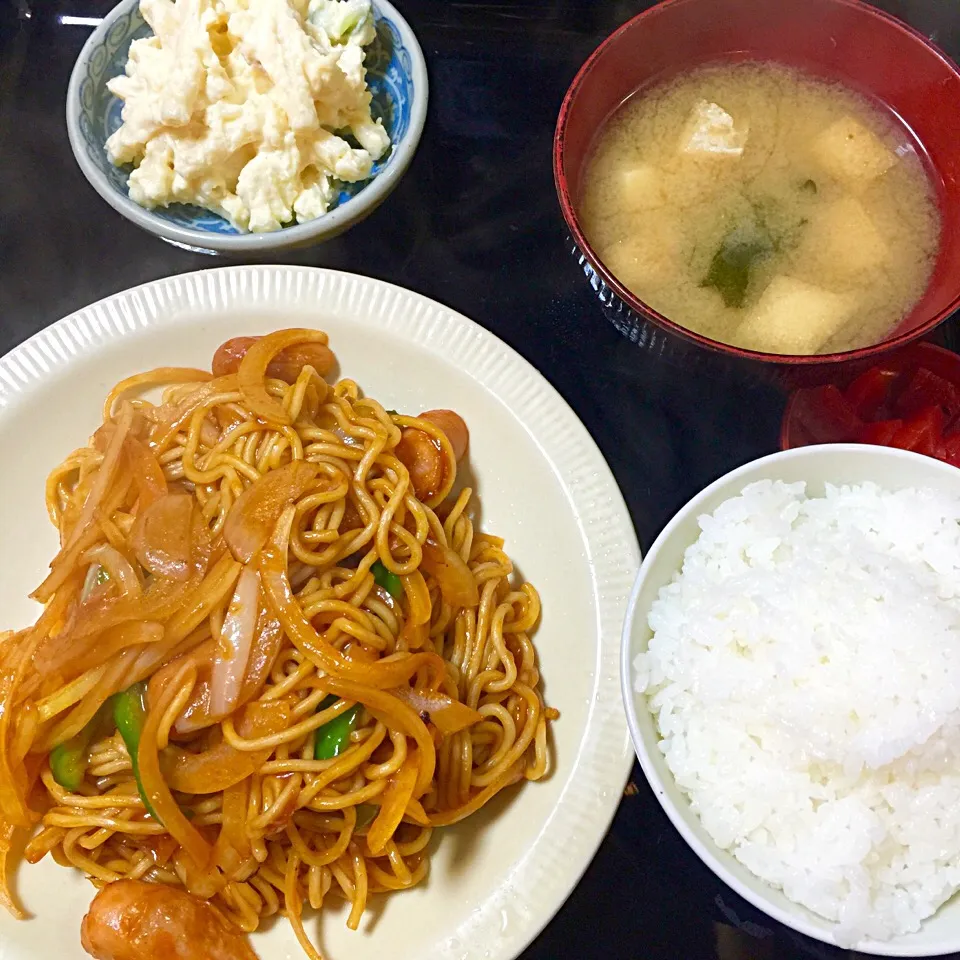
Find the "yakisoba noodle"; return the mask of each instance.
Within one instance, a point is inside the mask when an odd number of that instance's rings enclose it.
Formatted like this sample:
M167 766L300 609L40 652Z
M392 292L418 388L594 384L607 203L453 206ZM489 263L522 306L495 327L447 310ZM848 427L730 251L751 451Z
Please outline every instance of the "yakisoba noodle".
M387 410L346 378L330 386L321 378L334 364L325 333L297 330L228 342L214 357L214 372L165 368L133 377L113 389L92 442L69 456L50 476L45 496L62 543L48 577L32 596L46 604L35 626L3 637L0 682L0 791L5 861L15 829L32 829L25 856L32 863L46 856L83 871L100 887L125 878L181 887L248 932L277 911L287 915L307 957L321 957L304 930L302 911L339 896L350 903L348 926L356 930L370 894L411 888L426 876L432 830L465 819L512 783L543 778L547 768L547 721L531 637L541 609L534 586L511 583L512 564L500 538L477 531L470 519L471 491L452 492L468 439L463 421L448 410L415 417ZM142 394L163 385L163 402L149 403ZM144 891L158 888L117 884L112 891ZM5 905L19 912L4 882Z

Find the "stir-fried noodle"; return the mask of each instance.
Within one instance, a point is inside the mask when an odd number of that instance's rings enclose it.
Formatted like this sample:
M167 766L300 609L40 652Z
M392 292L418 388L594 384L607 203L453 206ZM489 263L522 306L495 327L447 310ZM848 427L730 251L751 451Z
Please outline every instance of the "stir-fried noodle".
M506 786L543 777L547 768L547 721L531 635L541 609L532 585L514 585L502 539L478 531L470 519L471 490L455 491L457 464L467 445L466 425L449 410L413 417L386 410L347 379L330 386L322 378L335 362L320 331L292 330L228 343L216 354L212 370L161 369L130 378L112 390L94 438L52 471L46 501L62 545L34 596L45 607L34 627L4 636L0 652L0 800L5 858L15 828L33 829L25 855L33 863L46 855L85 872L98 886L128 877L184 887L248 932L273 913L285 912L309 958L321 957L303 930L302 911L338 896L350 903L348 926L356 929L370 894L413 887L426 875L431 831L472 815ZM148 389L163 386L162 403L141 398Z

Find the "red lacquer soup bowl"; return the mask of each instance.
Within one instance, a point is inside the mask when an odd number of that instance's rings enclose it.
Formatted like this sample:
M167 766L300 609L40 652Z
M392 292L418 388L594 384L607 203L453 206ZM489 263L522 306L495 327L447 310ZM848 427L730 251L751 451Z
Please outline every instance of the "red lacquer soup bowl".
M862 364L927 334L960 307L960 83L959 68L923 36L896 19L859 0L667 0L628 21L593 53L575 78L563 102L554 141L554 172L561 208L576 244L601 280L642 323L652 324L669 339L702 353L704 349L753 366L774 367L789 380L817 380L836 373L838 363ZM941 212L942 232L937 262L926 293L912 312L880 343L847 352L812 356L775 355L740 349L693 333L654 310L628 289L605 267L585 236L577 210L582 177L596 137L611 114L633 93L708 63L746 60L776 62L843 85L885 105L910 132L934 184Z

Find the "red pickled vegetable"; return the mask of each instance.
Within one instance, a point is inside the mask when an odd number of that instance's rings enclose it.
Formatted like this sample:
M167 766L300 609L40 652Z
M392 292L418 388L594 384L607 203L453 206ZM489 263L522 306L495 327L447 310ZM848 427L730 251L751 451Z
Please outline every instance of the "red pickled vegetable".
M784 450L812 443L853 441L869 444L885 445L912 451L960 466L960 356L930 343L919 343L883 360L880 364L860 374L844 390L840 404L835 387L824 387L797 391L789 403L782 428L781 438ZM860 425L852 428L857 419Z
M863 425L856 438L858 443L881 445L886 446L890 444L902 424L902 420L897 419L893 420L884 420Z
M811 443L849 442L855 440L863 422L852 405L835 385L800 390L795 394L793 402L793 416L810 438Z
M911 379L896 401L896 413L902 417L908 417L930 406L939 405L947 416L951 417L960 411L960 391L953 383L922 366L915 371Z
M892 388L898 376L898 371L875 366L862 374L847 387L844 396L863 421L875 420L888 400Z
M938 405L930 405L904 421L891 440L889 445L903 449L936 456L936 443L941 440L945 423L945 415Z

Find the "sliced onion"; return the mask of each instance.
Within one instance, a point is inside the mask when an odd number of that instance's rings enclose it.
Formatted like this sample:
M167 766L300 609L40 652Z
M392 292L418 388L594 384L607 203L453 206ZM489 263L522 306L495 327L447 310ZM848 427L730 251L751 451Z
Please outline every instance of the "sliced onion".
M265 373L268 377L282 380L291 384L297 380L304 366L311 365L322 378L334 367L336 357L325 343L318 341L295 345L281 350L270 363ZM250 347L262 337L255 336L234 338L223 343L215 353L212 363L213 375L218 376L236 372Z
M157 702L166 686L188 660L197 668L197 679L190 699L175 722L173 731L180 736L194 733L220 721L232 711L215 712L212 708L213 675L214 665L220 656L218 640L209 639L182 656L163 665L150 679L148 696L151 704ZM233 709L249 702L259 693L269 675L283 642L283 633L278 620L261 605L259 611L241 688Z
M158 459L146 445L134 437L128 435L124 442L124 452L138 490L140 510L144 509L167 493L166 479Z
M221 628L218 655L213 661L210 682L210 713L217 715L227 715L236 708L240 695L254 638L254 633L258 616L260 589L259 576L254 568L246 566L240 576Z
M290 425L292 421L289 414L276 399L269 395L265 382L269 365L281 351L295 346L317 343L326 346L329 337L323 332L306 329L288 329L269 334L254 342L246 351L237 369L239 388L248 406L255 414L271 424Z
M153 418L156 422L156 427L153 431L150 439L151 447L158 453L166 449L170 442L199 408L212 396L220 394L232 394L238 391L237 379L234 374L214 379L199 385L188 394L177 404L163 404L153 409Z
M117 471L124 440L130 429L134 413L129 405L124 407L119 422L104 424L95 436L95 441L107 443L105 455L76 522L65 539L62 548L50 564L51 572L40 586L31 594L31 598L46 604L74 570L82 553L98 539L97 529L92 526L97 510L111 487Z
M224 741L201 753L192 753L177 747L168 747L161 756L161 767L166 781L172 790L193 795L216 793L226 790L255 773L273 751L272 746L256 751L240 751ZM288 700L261 701L247 705L237 724L237 733L245 739L257 739L283 731L289 724L292 711Z
M136 374L123 380L116 384L106 398L103 411L103 420L109 420L112 416L114 407L118 399L125 393L131 390L138 390L142 391L144 387L158 385L165 382L175 384L191 382L207 381L211 379L211 373L193 368L161 367L144 373Z
M483 719L481 714L467 705L440 692L415 690L404 686L392 691L396 697L414 709L424 722L431 722L445 736L464 730Z
M144 675L143 670L150 674L171 646L155 644L157 627L188 603L202 577L201 570L194 574L195 579L182 583L158 577L145 589L142 598L115 597L105 590L97 590L77 610L75 616L64 631L48 638L37 655L36 662L45 669L63 671L65 679L82 664L91 665L101 662L97 658L106 651L117 650L132 646L146 645L139 658L131 668L131 674Z
M187 892L201 901L205 902L211 899L225 887L228 881L226 876L210 864L200 868L185 849L177 849L172 858L177 874L181 879Z
M250 839L246 831L249 789L249 781L242 781L224 790L221 807L222 819L222 827L215 846L215 854L218 863L231 877L235 878L237 869L243 861L251 856Z
M380 854L387 842L393 835L404 816L417 784L419 767L417 749L410 749L398 772L389 778L387 785L380 798L380 809L373 823L368 830L366 839L367 847L374 856Z
M107 437L108 432L100 433L110 426L112 433L109 438L104 455L95 480L85 501L79 517L65 544L67 548L72 545L93 521L96 509L104 497L112 482L119 462L124 443L132 425L133 408L128 405L123 408L118 423L106 423L98 430L96 439Z
M102 543L87 550L80 560L90 563L95 567L99 565L105 570L122 595L137 600L142 596L142 584L133 566L115 547L107 543Z
M100 564L92 563L89 567L81 589L80 598L81 603L87 599L98 585L98 581L101 570Z
M206 838L187 818L173 796L162 775L158 747L160 725L166 712L177 695L180 681L194 681L195 676L188 667L176 678L156 704L152 704L146 715L137 754L142 792L145 801L151 804L156 816L171 835L177 839L201 869L206 869L212 860L213 850Z
M416 741L419 767L416 786L412 797L419 799L425 792L433 779L436 766L436 751L434 742L426 726L417 713L400 700L390 691L373 689L362 684L328 675L324 680L324 685L330 693L357 703L362 703L372 717L382 722L390 729L395 729ZM414 654L409 659L414 660L423 654Z
M432 603L428 587L422 573L415 569L412 573L401 576L404 592L407 602L407 616L404 625L404 634L408 636L407 627L416 627L429 623L432 615Z
M284 636L279 620L265 607L261 606L259 613L254 641L248 662L240 700L243 704L257 696L267 679L280 651Z
M28 917L17 900L10 883L10 877L13 871L8 868L7 860L10 854L17 828L14 824L4 822L0 824L0 903L16 920L23 920ZM16 858L11 858L14 862Z
M419 800L411 799L407 806L404 819L408 822L412 822L420 826L429 826L430 822L429 818Z
M219 441L220 437L220 433L211 419L208 417L202 420L200 424L200 439L202 444L208 448L214 448Z
M237 410L231 407L219 405L214 410L214 416L219 427L221 436L227 433L234 428L245 421L244 416Z
M138 843L150 850L154 862L161 867L168 863L173 855L179 848L178 842L167 833L156 835L149 835L139 838Z
M210 664L216 652L218 641L210 638L196 646L191 650L165 663L151 675L148 684L147 700L151 709L159 702L169 684L187 664L192 664L196 670L197 676L190 700L180 715L179 721L200 703L208 713ZM182 734L187 731L175 725L174 729ZM210 724L202 724L198 729Z
M449 547L442 546L429 537L422 547L421 569L431 574L437 581L443 598L453 607L475 607L479 602L479 594L475 579L469 568L459 555Z
M503 789L512 785L523 778L523 765L521 761L508 768L494 781L471 796L469 800L459 806L431 813L429 817L430 826L437 827L448 826L459 822L475 813Z
M116 625L105 630L75 641L61 644L51 652L41 651L36 658L37 668L46 672L60 674L64 680L81 677L84 673L105 664L112 657L123 650L136 646L146 647L160 642L164 635L163 625L156 622L135 620Z
M259 565L266 601L282 625L284 633L303 655L330 677L341 677L380 690L392 688L408 682L421 667L430 669L438 676L444 676L444 661L434 652L421 652L367 663L338 649L322 634L318 633L304 613L292 590L287 576L286 543L278 545L272 543L261 553Z
M98 526L91 526L68 547L62 548L51 566L51 572L29 597L41 603L47 603L77 569L82 554L97 541L100 535Z
M304 461L294 461L263 475L246 489L231 507L224 524L223 535L235 558L244 564L249 563L266 543L285 508L305 493L315 481L319 471L315 464Z
M181 581L189 577L192 555L192 544L194 528L193 506L194 500L190 495L171 493L161 497L139 513L133 528L130 539L138 560L144 568L156 576Z

